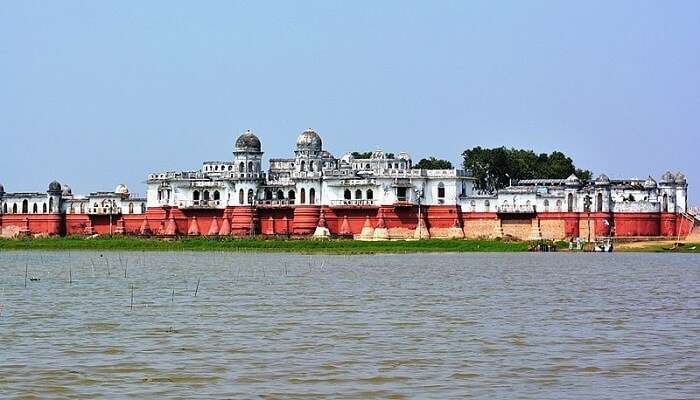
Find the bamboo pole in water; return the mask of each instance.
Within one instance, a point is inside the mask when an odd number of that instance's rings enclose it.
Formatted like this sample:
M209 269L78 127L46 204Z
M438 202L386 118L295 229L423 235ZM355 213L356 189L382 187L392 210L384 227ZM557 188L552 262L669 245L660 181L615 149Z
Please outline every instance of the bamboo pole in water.
M200 278L198 278L198 279L194 295L194 297L196 297L198 292L198 288L200 283Z

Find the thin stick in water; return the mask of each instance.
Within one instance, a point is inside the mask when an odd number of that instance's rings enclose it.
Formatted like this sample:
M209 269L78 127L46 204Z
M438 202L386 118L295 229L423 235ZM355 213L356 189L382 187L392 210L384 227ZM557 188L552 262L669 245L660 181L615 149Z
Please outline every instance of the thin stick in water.
M174 301L174 288L172 288L171 299L171 303L175 302Z
M69 284L72 284L72 266L69 266Z
M25 273L24 286L26 289L27 285L28 268L28 264L25 264Z
M198 288L200 283L200 278L198 278L198 279L194 295L194 297L196 297L198 292Z
M134 286L135 285L131 284L131 295L130 310L133 310L134 291Z

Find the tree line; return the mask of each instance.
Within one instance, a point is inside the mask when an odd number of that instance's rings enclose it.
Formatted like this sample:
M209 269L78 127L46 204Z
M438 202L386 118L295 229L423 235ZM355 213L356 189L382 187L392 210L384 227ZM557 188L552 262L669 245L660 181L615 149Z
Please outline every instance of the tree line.
M518 180L527 179L564 179L574 174L582 181L591 181L593 172L585 169L578 168L570 157L559 151L554 151L550 153L536 153L532 150L501 147L491 148L483 148L478 146L466 150L462 153L463 161L462 165L465 170L471 171L476 180L476 189L492 192L505 187ZM422 159L413 165L413 169L452 169L453 165L450 161L430 156ZM358 158L369 158L372 152L354 152L353 157Z

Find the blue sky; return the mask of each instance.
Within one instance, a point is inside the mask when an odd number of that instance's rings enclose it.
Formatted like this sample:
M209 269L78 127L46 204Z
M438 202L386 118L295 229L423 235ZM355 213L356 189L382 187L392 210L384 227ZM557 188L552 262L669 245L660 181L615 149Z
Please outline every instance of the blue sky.
M53 178L71 185L76 193L108 189L125 182L133 192L145 192L144 178L150 171L196 169L203 160L228 160L237 134L251 128L260 136L267 158L291 155L297 133L311 126L321 134L326 148L338 156L353 150L408 151L416 161L429 154L459 162L462 150L478 145L526 147L539 152L563 151L572 156L578 166L615 177L660 175L666 170L681 170L689 177L691 204L699 204L698 130L700 115L700 1L588 1L584 2L526 1L428 1L264 2L84 1L6 1L0 9L0 180L8 191L43 190Z

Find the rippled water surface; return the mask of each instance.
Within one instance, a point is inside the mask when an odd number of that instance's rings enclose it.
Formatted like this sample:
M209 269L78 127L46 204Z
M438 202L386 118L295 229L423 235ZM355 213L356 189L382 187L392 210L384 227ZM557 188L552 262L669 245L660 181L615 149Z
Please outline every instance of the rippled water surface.
M700 394L700 257L692 255L618 254L445 254L341 256L315 256L283 254L94 252L1 252L0 259L0 397L77 398L114 397L305 398L613 398L617 399L698 398Z

